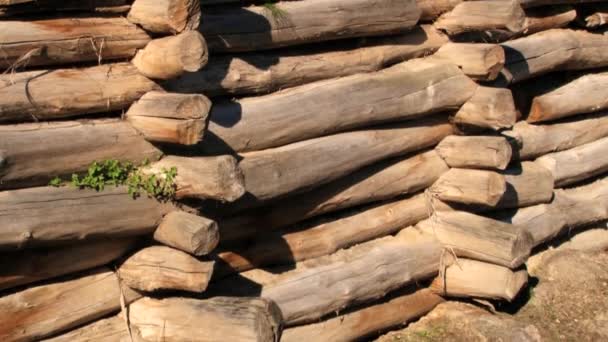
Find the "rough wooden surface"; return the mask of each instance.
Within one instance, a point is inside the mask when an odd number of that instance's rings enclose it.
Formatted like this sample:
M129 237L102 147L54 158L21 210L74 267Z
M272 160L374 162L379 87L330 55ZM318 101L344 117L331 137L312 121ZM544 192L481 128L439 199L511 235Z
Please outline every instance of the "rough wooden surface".
M198 28L201 17L200 1L194 0L135 0L127 17L129 21L140 25L145 29L157 33L171 34L178 33L187 30L194 30Z
M526 16L525 28L524 33L528 35L531 34L555 28L561 28L566 26L576 19L577 13L573 7L569 6L565 6L555 5L555 6L535 8L525 10Z
M66 333L53 338L42 340L45 342L99 342L132 342L130 338L126 322L121 314L96 321L92 323L70 331Z
M453 168L440 176L438 180L428 189L428 193L432 196L444 201L468 204L475 204L493 207L498 203L505 193L507 188L505 177L495 171Z
M472 97L466 102L462 106L455 115L453 120L455 124L467 127L472 126L487 129L497 130L511 127L516 123L518 115L514 102L511 90L507 89L479 86Z
M90 0L86 1L76 0L37 0L35 1L26 1L22 3L10 6L6 6L0 7L0 17L13 17L34 14L58 12L86 12L93 13L97 15L116 14L120 14L128 12L130 8L127 0Z
M520 0L522 6L526 8L541 6L553 5L556 4L569 4L588 3L599 2L603 0Z
M442 14L450 11L458 4L462 2L462 0L416 0L417 4L421 11L420 22L430 22L434 21Z
M450 167L459 168L488 169L495 169L504 170L510 162L512 154L512 148L508 141L503 137L483 136L447 136L436 147L437 152Z
M156 160L162 155L161 151L150 144L127 123L119 120L111 119L107 120L77 121L19 124L15 125L0 125L0 150L4 160L4 165L0 166L0 189L7 189L28 186L45 185L55 176L67 179L74 173L80 173L86 170L93 162L111 159L138 164L142 163L145 159Z
M486 81L490 81L496 79L504 65L505 59L505 55L503 50L498 44L491 44L455 43L451 42L441 46L434 56L446 59L460 67L465 74L475 80Z
M158 227L154 233L154 239L168 246L178 249L196 256L200 256L208 254L216 247L219 242L219 230L216 222L201 216L194 215L183 211L174 211L164 216Z
M0 123L23 121L33 121L55 119L125 109L140 97L149 91L158 89L157 85L147 78L139 74L136 68L129 63L117 63L86 68L72 69L43 70L0 75Z
M308 0L306 1L291 1L274 4L270 9L264 6L207 8L202 15L200 30L207 41L211 51L247 51L269 49L292 45L362 36L384 35L401 32L413 28L421 15L415 0L380 0L372 2L365 0Z
M584 18L585 22L585 26L588 28L595 28L606 25L608 22L608 12L605 12L606 8L605 7L603 11L599 11L589 15Z
M513 165L503 172L507 185L507 190L497 205L500 208L518 208L552 201L554 182L553 176L550 171L538 163L530 162L521 162L523 163Z

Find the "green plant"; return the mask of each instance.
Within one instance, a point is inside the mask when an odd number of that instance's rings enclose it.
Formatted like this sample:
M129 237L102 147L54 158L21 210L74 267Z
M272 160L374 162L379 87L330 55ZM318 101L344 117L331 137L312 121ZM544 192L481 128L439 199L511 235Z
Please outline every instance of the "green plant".
M62 181L61 178L57 177L54 177L54 178L50 180L48 185L51 186L56 187L60 187L62 185Z
M262 6L264 7L269 11L274 18L283 18L287 16L287 13L283 10L279 8L275 2L267 2Z

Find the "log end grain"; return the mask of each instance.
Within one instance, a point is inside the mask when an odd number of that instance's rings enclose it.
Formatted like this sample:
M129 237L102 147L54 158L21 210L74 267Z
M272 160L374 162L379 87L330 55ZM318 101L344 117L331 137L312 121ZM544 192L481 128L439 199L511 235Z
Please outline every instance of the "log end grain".
M154 234L154 239L159 242L197 256L205 255L209 253L216 247L219 242L219 232L218 225L215 221L181 211L176 211L168 214L164 217Z
M197 0L135 0L127 17L127 19L132 22L140 25L146 30L157 33L173 34L188 30L196 30L199 25L201 17L200 2Z

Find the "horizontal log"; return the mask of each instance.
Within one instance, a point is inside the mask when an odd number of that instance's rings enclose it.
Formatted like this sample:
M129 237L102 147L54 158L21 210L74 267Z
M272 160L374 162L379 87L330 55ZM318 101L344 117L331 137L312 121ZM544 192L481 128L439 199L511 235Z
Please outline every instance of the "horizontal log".
M587 16L584 18L585 22L585 26L588 28L595 28L606 25L608 22L608 12L604 11L600 12L596 12Z
M172 91L201 93L211 96L229 94L257 94L270 92L327 79L347 76L360 73L377 71L408 59L423 57L435 51L447 41L447 37L429 25L422 25L402 34L393 36L373 38L363 38L359 40L336 43L329 47L308 47L304 48L243 54L225 55L215 55L203 69L197 72L187 73L176 79L167 82L166 87Z
M385 35L406 31L414 27L421 15L415 0L382 0L372 3L365 0L305 0L276 3L271 6L229 7L207 8L203 13L199 30L208 42L211 51L248 51L269 49L293 45L355 37ZM322 27L317 24L323 22Z
M461 72L458 67L450 63L433 59L418 59L402 63L375 73L360 74L308 84L270 95L243 99L237 102L215 103L211 111L210 134L201 146L206 151L214 153L249 152L288 144L329 134L358 128L389 121L417 118L424 115L458 108L474 94L477 85ZM402 79L408 79L408 83L403 83ZM353 97L354 92L359 96Z
M496 79L505 62L505 55L503 49L497 44L450 43L444 45L435 53L434 57L446 59L460 67L464 73L473 79L483 81L490 81Z
M525 10L526 18L524 34L528 35L539 32L555 28L563 28L576 19L577 13L573 7L556 5L557 6L544 7L528 9Z
M216 247L219 242L219 230L216 222L207 218L195 215L182 211L174 211L164 216L158 227L154 233L154 239L159 242L171 247L178 249L196 256L200 256L208 254Z
M106 342L131 342L128 329L128 326L122 315L118 315L99 320L92 323L73 330L53 338L42 340L45 342L83 342L87 341Z
M118 120L110 119L108 120L74 121L39 123L32 123L0 126L0 150L3 155L4 162L0 169L0 189L7 189L30 186L45 185L54 177L69 178L71 174L84 172L93 162L114 159L135 164L139 164L147 160L157 160L162 155L161 151L149 143L134 129L128 123Z
M507 187L504 176L494 171L453 168L440 176L438 180L427 190L430 195L444 201L468 204L484 205L492 207L496 205L505 194Z
M512 148L508 141L503 137L481 136L454 136L447 137L440 142L436 148L437 152L450 167L457 168L492 169L504 170L510 162L512 154Z
M143 48L151 39L145 32L125 19L118 17L116 18L77 18L36 20L30 21L20 20L0 21L0 48L2 52L0 60L0 67L16 69L24 67L47 65L67 64L76 62L101 61L130 58L134 56L138 49Z
M419 121L414 124L403 124L386 127L343 133L304 141L277 148L243 154L239 165L243 171L247 192L258 200L269 200L296 191L301 191L321 185L350 173L362 167L384 159L412 152L433 146L446 136L452 133L452 128L443 117L435 117Z
M193 339L193 333L196 334L196 340L201 342L226 341L244 342L249 341L278 341L281 334L281 313L275 304L270 301L259 298L240 298L217 297L205 300L201 300L185 298L170 298L162 299L142 298L129 306L129 320L133 334L140 341L154 341L179 342Z
M464 0L416 0L417 4L421 11L420 22L433 22L441 15L452 10L455 6Z
M9 6L0 7L0 17L12 17L36 14L41 14L53 12L88 12L96 14L94 15L120 14L128 12L130 8L129 1L125 0L91 0L87 1L75 0L38 0L36 1L27 1L22 3Z
M199 1L193 0L135 0L127 17L128 20L141 26L146 30L157 33L173 34L188 30L197 30L201 17L201 13Z
M552 174L555 181L555 187L561 187L575 183L592 177L602 173L608 170L608 138L602 138L602 139L563 151L551 153L539 158L534 162L548 169Z
M136 68L129 63L117 63L86 68L74 69L43 70L0 75L0 123L20 121L32 121L56 119L117 110L125 109L147 92L158 89L157 85L147 78L139 74Z
M427 289L421 289L413 292L408 292L395 297L384 303L380 303L319 322L290 328L285 330L280 341L287 342L314 341L325 341L344 342L362 339L374 335L378 332L410 322L429 312L444 299Z
M520 0L522 6L526 8L542 6L562 4L572 4L587 3L600 2L604 0Z
M74 243L80 241L98 238L121 237L148 234L154 231L163 214L171 210L172 205L159 203L154 199L143 196L134 200L125 187L108 187L103 191L83 190L70 187L40 187L0 192L0 215L3 219L3 224L0 230L0 249L4 250L43 245L55 245L66 242Z
M466 102L462 106L456 113L453 119L454 123L465 128L476 128L498 130L505 128L509 128L515 124L518 117L518 113L515 107L512 93L509 89L497 88L479 86L472 97Z

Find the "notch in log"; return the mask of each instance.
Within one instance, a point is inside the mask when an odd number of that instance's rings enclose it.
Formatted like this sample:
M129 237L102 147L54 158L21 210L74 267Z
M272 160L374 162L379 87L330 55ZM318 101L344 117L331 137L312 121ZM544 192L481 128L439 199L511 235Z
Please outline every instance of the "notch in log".
M135 0L132 5L127 17L129 21L140 25L146 30L157 33L170 34L178 33L189 30L197 30L201 19L200 1L196 0Z
M512 155L512 149L507 139L503 137L483 136L457 136L453 135L445 138L440 142L436 148L437 152L450 167L455 168L492 169L504 170L510 162Z
M498 130L512 127L516 122L518 117L518 113L515 107L514 100L511 91L507 89L479 86L472 97L465 103L462 106L455 115L453 119L454 123L465 128L476 128Z
M465 74L475 80L482 81L490 81L496 79L504 65L505 61L505 55L504 51L500 45L491 44L456 43L450 42L441 47L433 56L446 59L460 67Z
M174 211L165 216L154 233L155 240L166 245L197 256L205 255L209 253L216 247L219 242L219 232L217 223L209 219L182 211Z
M489 206L491 207L496 206L505 193L507 188L504 176L494 171L452 168L441 176L427 191L432 196L444 201L468 204L473 204Z

